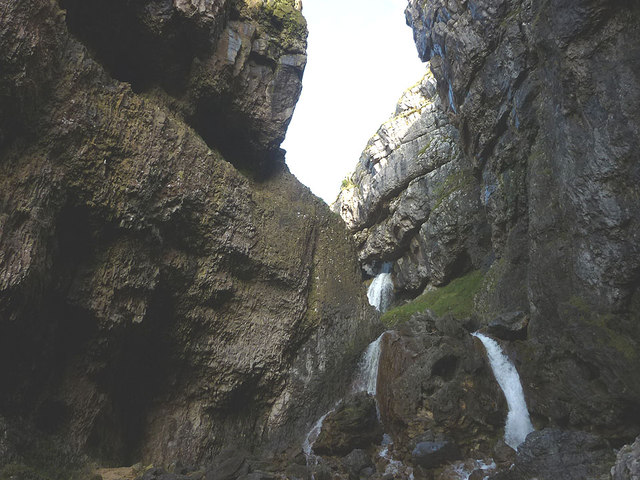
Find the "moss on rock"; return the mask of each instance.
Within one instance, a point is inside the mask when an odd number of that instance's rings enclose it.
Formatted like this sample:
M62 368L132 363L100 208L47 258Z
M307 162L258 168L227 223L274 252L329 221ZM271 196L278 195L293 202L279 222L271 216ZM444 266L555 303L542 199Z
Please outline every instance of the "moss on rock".
M428 291L407 304L395 308L382 315L381 320L386 326L394 326L407 320L415 313L419 313L429 309L439 316L450 314L456 317L461 318L470 316L473 310L474 297L482 285L483 275L481 271L477 270L453 280L443 287Z

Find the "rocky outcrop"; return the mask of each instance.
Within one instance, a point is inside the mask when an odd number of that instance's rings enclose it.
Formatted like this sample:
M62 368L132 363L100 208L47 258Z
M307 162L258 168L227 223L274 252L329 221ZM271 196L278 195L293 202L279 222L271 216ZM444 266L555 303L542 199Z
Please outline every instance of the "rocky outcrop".
M301 90L301 80L306 61L306 24L299 7L293 0L248 0L244 1L220 0L199 1L189 0L156 0L141 3L128 0L60 0L70 32L78 37L116 79L130 83L134 92L147 91L164 98L163 102L178 110L203 138L222 152L227 160L244 169L260 166L266 168L279 158L278 151Z
M519 448L513 466L507 470L488 477L493 480L521 480L546 479L579 480L583 479L604 480L610 479L609 471L614 458L613 451L605 440L595 435L579 431L570 432L551 429L547 429L531 433Z
M632 441L640 431L640 380L639 331L640 213L638 206L640 104L638 6L632 2L581 1L535 2L521 0L439 1L410 0L407 14L421 58L430 63L439 97L432 102L439 129L416 121L402 141L385 143L378 163L366 150L352 178L353 201L343 193L338 206L355 235L364 269L373 274L380 261L394 261L393 278L398 294L413 297L425 287L439 286L475 267L480 269L484 277L471 314L478 327L492 325L493 331L513 342L507 347L516 360L535 425L580 429L604 435L615 447ZM449 163L436 151L422 150L432 137L438 145L445 133L451 140ZM431 163L424 177L413 177L412 168ZM401 172L404 182L389 182L397 176L389 172ZM522 320L502 328L509 318Z
M427 284L440 285L473 266L479 267L486 252L485 235L479 226L483 217L472 166L464 157L458 147L458 132L449 121L436 94L436 82L431 73L427 73L417 84L406 91L399 101L395 113L369 141L353 173L332 208L342 216L357 241L360 261L368 274L378 273L382 262L394 261L394 284L398 293L410 295L420 292Z
M381 418L386 430L394 437L396 453L409 460L412 451L421 443L448 445L445 452L461 450L465 458L481 458L492 451L494 445L501 434L507 411L505 399L493 377L482 347L474 344L473 338L453 317L435 318L429 314L416 316L383 337L378 384L378 399Z
M278 146L298 94L304 59L305 25L292 0L135 2L8 0L0 8L0 252L0 416L23 419L70 450L113 464L183 461L191 464L212 458L224 445L272 451L302 440L303 432L345 392L357 357L379 330L374 315L367 305L353 248L340 221L286 171ZM19 459L25 454L1 442L1 448ZM244 134L254 139L243 150ZM227 160L243 167L242 173Z
M486 276L484 292L477 300L478 314L486 320L509 311L529 312L528 341L520 349L524 359L521 371L532 409L551 424L593 429L616 441L633 439L640 428L638 416L640 385L633 373L638 367L637 344L640 338L636 320L639 310L637 289L640 270L640 259L636 238L640 232L640 214L635 201L640 170L634 154L638 147L640 64L632 53L640 50L640 38L634 26L640 15L637 5L596 1L535 4L527 1L429 2L410 1L408 14L422 59L431 61L441 98L446 98L451 116L460 133L460 148L477 163L476 175L484 202L495 260Z

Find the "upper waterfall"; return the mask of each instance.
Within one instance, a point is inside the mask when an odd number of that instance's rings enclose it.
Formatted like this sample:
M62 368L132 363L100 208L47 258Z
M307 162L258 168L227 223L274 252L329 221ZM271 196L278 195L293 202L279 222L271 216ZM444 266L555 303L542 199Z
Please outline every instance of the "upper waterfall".
M393 298L393 293L394 287L390 272L384 271L378 274L371 283L367 292L367 296L370 304L376 308L379 312L385 312L389 307Z
M472 334L482 342L487 352L492 370L496 379L504 393L507 401L509 410L505 427L505 442L514 449L518 447L534 429L530 419L523 391L518 373L514 366L502 351L499 345L495 340L477 332Z

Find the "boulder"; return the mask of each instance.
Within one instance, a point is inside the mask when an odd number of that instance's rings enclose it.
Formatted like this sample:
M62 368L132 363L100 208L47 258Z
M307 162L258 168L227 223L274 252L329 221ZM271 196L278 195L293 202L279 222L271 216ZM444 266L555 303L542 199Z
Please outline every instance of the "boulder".
M429 441L436 442L444 440L443 435L457 445L465 457L486 458L490 457L495 438L500 436L507 414L506 402L481 348L476 348L469 332L459 325L454 329L455 320L439 321L428 315L414 317L383 337L382 350L379 367L378 397L381 417L387 431L394 439L395 449L409 456L418 441ZM426 431L431 432L431 438L423 436Z
M427 469L432 469L451 461L461 458L460 449L451 441L445 440L443 441L432 441L418 442L411 455L413 463Z
M342 401L333 413L329 414L324 421L321 431L313 446L313 451L319 455L346 455L356 449L365 449L373 445L380 444L383 436L382 427L378 419L375 398L365 392L359 392ZM357 452L356 456L361 455Z
M524 443L519 446L514 465L501 472L491 476L490 480L523 480L544 479L573 480L608 480L610 470L615 458L614 452L606 440L596 435L579 431L565 431L557 429L546 429L533 432L527 437Z
M359 480L361 471L372 468L374 464L369 453L362 449L356 449L341 459L342 467L347 471L350 480Z
M217 455L213 460L211 464L207 469L206 476L206 480L230 480L248 474L250 469L249 464L250 457L248 452L235 448L227 448Z

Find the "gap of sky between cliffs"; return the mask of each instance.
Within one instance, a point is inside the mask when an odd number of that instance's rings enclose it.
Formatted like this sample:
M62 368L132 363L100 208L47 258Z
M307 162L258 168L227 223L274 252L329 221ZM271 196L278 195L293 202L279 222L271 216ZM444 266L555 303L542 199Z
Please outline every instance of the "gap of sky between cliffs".
M412 37L412 30L405 24L404 9L407 4L406 0L303 0L303 11L309 26L308 61L303 80L303 90L288 131L283 147L287 152L286 161L293 174L315 194L331 205L339 193L341 181L352 172L368 140L395 110L395 105L403 91L419 80L426 70L426 65L420 61Z

